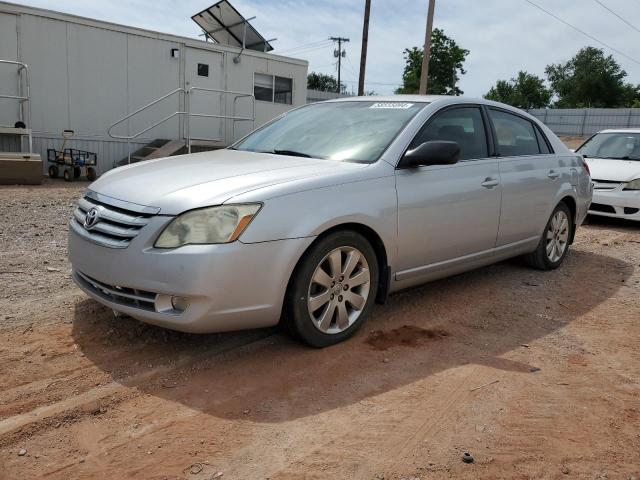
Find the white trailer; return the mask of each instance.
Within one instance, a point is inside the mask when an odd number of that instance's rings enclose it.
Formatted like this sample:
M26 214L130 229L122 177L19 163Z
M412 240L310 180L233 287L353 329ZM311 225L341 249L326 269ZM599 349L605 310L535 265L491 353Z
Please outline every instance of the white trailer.
M98 174L106 171L133 152L146 157L163 144L156 156L169 152L169 144L180 148L190 142L194 147L211 148L226 146L249 131L292 108L306 103L307 61L239 47L157 32L0 1L0 59L28 64L30 80L30 124L25 126L32 133L33 151L46 158L47 149L60 147L62 130L74 130L71 147L98 153ZM0 97L0 125L12 126L21 118L15 105ZM0 68L0 91L9 95L19 95L15 72ZM0 137L0 152L15 149L15 141Z

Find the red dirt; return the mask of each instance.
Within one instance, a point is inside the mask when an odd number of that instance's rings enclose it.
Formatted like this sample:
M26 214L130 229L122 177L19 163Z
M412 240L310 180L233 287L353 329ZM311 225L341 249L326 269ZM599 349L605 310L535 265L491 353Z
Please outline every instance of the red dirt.
M512 260L395 295L386 305L377 307L365 327L350 341L324 350L308 349L274 330L198 336L166 331L128 319L115 320L107 309L87 298L71 283L65 249L66 223L82 184L51 183L41 188L2 187L0 195L0 479L39 478L62 479L101 478L188 479L234 479L585 478L629 479L640 472L640 225L601 221L581 228L566 264L555 272L538 272ZM473 464L462 463L461 455L468 451L476 458Z

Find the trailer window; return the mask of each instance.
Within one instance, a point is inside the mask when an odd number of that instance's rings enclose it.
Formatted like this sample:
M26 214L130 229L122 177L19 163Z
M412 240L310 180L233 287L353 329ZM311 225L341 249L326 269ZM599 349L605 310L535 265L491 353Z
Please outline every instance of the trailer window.
M256 100L266 101L271 102L273 101L273 76L271 75L260 74L256 73L254 76L254 95Z
M207 64L198 63L197 68L197 74L198 76L207 77L209 76L209 65Z
M257 100L275 103L287 104L292 105L292 98L293 82L291 78L281 77L272 75L255 73L254 76L254 95Z
M274 99L275 103L292 104L292 79L288 78L280 77L276 76L275 80Z

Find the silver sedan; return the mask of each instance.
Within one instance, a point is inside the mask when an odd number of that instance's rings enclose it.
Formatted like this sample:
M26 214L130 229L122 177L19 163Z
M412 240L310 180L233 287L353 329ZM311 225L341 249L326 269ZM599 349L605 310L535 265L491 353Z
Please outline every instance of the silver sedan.
M582 158L568 150L546 126L522 111L490 101L438 96L396 96L351 98L308 105L288 112L245 137L227 149L151 161L112 170L93 183L80 201L69 226L69 254L75 281L88 295L111 308L145 322L186 332L210 332L272 326L281 322L307 343L320 348L347 339L362 325L375 302L384 302L389 293L517 256L524 256L531 266L549 271L560 266L591 201L592 185Z

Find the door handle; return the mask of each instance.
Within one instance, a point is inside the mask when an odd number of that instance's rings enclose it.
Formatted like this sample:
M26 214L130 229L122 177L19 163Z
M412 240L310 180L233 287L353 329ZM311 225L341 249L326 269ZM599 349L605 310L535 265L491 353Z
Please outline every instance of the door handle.
M560 175L560 173L553 170L550 170L548 174L548 178L549 178L553 180L557 179Z
M499 181L496 179L491 177L487 177L484 182L481 183L481 187L482 186L486 188L491 189L496 186L499 185Z

